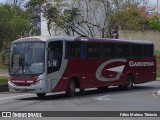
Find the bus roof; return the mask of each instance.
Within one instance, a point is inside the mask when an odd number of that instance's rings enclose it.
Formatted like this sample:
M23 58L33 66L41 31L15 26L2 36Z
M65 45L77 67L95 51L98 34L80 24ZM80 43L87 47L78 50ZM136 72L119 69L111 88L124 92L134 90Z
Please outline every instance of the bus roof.
M148 40L125 40L119 39L105 38L96 38L92 37L94 38L84 37L77 37L76 40L85 41L95 41L100 42L98 41L107 42L111 42L115 43L113 42L120 43L131 43L144 44L153 44L153 42Z
M115 42L122 43L130 43L145 44L153 44L153 42L148 40L124 40L120 39L104 38L88 37L83 37L77 36L79 37L69 36L30 36L32 37L27 37L18 39L12 42L13 43L21 42L32 41L51 41L56 40L54 41L58 40L71 41L81 41L96 42L110 42L117 43Z

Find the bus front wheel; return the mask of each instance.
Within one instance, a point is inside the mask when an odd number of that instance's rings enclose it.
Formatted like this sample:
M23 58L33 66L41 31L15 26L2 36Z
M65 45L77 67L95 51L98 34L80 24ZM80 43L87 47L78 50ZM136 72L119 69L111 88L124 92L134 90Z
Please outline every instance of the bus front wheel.
M47 93L36 93L36 95L40 98L44 98L46 94Z
M67 96L71 97L75 96L76 88L76 84L74 79L73 79L69 81L66 93L67 95Z

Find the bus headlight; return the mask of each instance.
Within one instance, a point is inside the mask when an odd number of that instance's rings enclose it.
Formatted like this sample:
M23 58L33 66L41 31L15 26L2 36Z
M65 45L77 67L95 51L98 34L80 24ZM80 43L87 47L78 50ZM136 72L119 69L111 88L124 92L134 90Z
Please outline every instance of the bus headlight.
M44 81L41 79L37 79L35 83L33 84L36 85L42 83Z

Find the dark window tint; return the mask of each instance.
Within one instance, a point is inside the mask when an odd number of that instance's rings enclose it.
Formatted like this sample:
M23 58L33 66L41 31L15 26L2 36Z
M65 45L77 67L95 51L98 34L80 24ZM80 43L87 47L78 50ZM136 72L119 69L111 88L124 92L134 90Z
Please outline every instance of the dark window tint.
M118 44L117 51L117 56L121 58L122 57L128 57L130 55L128 54L127 56L127 51L130 51L129 46L128 44L128 46L125 44Z
M100 48L101 44L97 43L87 43L86 46L87 57L100 57L101 55L101 46Z
M69 58L84 58L85 57L84 50L84 43L80 42L67 42L66 50L67 52L66 53L66 57Z
M116 44L108 43L104 43L103 46L103 56L106 57L116 57L115 54Z
M132 54L131 52L132 57L143 57L143 45L141 44L133 44L132 46L131 44Z
M154 55L154 50L153 45L144 45L144 57L153 57Z

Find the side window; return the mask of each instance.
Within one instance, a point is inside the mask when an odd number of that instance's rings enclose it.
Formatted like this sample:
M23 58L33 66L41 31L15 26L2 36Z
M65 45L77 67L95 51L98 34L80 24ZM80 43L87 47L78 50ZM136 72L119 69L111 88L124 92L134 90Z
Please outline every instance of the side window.
M130 57L130 45L128 44L118 44L118 46L117 51L118 49L117 54L118 52L117 56L121 58L122 57Z
M131 46L132 50L132 57L142 57L143 55L143 45L138 44L134 44Z
M104 43L103 46L103 56L106 57L116 57L115 51L116 47L116 44L110 43Z
M48 73L51 73L59 70L61 65L62 57L63 46L62 41L52 41L54 42L50 42L48 46Z
M11 67L16 68L17 67L21 67L22 65L22 56L18 54L13 54L12 57L12 62L11 60L12 64L11 62Z
M124 44L118 44L117 53L118 53L117 56L121 58L122 57L126 57L126 53L125 46Z
M97 57L101 57L101 44L99 43L86 43L86 47L87 57L91 57L92 58Z
M85 56L84 47L84 43L82 42L67 42L66 49L66 58L84 58Z
M153 57L154 56L153 53L154 55L154 50L153 45L144 45L144 57Z

